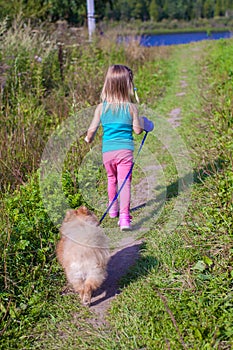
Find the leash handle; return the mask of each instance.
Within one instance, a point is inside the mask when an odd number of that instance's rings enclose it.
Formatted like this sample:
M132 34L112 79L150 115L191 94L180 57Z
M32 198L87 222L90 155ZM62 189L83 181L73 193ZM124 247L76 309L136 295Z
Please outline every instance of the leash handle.
M119 195L127 180L132 172L133 168L135 164L135 162L142 148L148 133L148 131L146 131L142 140L136 156L133 163L132 163L131 167L124 180L120 188L116 194L112 201L105 212L101 218L99 222L100 225L111 208L114 202L115 202Z

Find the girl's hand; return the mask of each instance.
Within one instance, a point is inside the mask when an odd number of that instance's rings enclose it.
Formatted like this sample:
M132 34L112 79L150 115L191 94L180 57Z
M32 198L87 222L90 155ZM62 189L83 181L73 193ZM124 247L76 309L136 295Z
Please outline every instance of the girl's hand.
M144 116L140 117L140 122L142 122L143 127L144 131L150 132L151 131L154 129L154 123L148 119Z

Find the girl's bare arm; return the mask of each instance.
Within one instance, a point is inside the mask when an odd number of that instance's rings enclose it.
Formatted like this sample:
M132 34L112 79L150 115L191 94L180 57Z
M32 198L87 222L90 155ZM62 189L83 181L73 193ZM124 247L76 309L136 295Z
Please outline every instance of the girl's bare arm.
M133 119L133 129L136 134L141 134L143 131L143 127L142 123L143 124L140 119L138 115L138 111L137 107L133 104L131 104L130 107L130 112Z
M89 143L91 143L93 140L95 136L97 130L100 124L100 119L102 108L102 104L99 104L96 109L94 115L93 119L88 129L87 134L85 138L85 141Z

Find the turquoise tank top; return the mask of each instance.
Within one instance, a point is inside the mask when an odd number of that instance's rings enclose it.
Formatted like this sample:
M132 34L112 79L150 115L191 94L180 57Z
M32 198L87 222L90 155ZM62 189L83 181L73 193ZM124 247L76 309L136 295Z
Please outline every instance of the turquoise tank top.
M102 113L100 119L103 128L102 145L102 153L106 152L123 149L134 150L133 133L133 121L129 109L129 104L125 104L121 106L116 110L112 109L110 104L105 103L104 101Z

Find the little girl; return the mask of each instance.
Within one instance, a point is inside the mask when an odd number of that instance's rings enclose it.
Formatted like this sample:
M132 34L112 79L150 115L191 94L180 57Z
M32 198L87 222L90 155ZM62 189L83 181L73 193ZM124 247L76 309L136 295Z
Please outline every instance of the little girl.
M137 108L132 102L132 98L134 94L133 75L131 69L123 65L114 65L109 67L106 75L104 84L101 95L102 102L96 108L93 119L87 132L86 142L91 143L101 122L103 130L102 143L103 163L107 172L108 184L108 194L109 204L111 203L120 187L127 175L133 163L133 153L134 149L133 134L133 130L136 134L140 134L144 129L144 118L139 118ZM121 191L119 197L120 198L119 205L117 200L114 202L109 211L109 216L112 218L119 216L119 224L121 230L131 230L130 203L132 173L128 178Z

